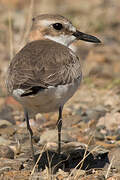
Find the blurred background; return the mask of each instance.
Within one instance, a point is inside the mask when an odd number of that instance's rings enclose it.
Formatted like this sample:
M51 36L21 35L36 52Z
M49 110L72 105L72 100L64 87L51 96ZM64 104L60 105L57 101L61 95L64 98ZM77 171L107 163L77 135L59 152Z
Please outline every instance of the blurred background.
M62 15L66 17L71 20L74 25L81 31L94 35L101 39L102 45L96 45L79 41L73 45L77 48L77 52L81 59L83 65L83 69L84 75L87 79L92 77L97 78L112 79L118 79L119 82L120 70L120 47L119 49L120 41L120 0L73 0L36 0L0 0L0 96L5 95L4 81L6 70L11 58L26 44L27 38L31 25L31 21L32 17L42 13L57 13Z
M102 45L97 45L90 43L82 42L84 41L75 42L73 47L80 58L83 68L83 72L84 76L83 85L85 84L99 88L111 88L115 86L119 87L120 79L120 35L120 0L59 0L20 0L0 0L0 106L2 107L6 102L11 106L12 102L16 107L16 104L13 100L6 97L5 78L8 65L13 56L26 44L28 35L31 27L31 19L35 16L44 13L55 13L60 14L66 17L72 21L72 22L80 31L88 33L96 36L102 41Z
M0 106L3 107L4 103L13 104L13 98L12 100L7 97L6 98L5 78L8 65L13 56L26 44L28 35L31 27L31 19L35 16L44 13L55 13L60 14L66 17L72 21L72 22L80 31L85 32L98 37L102 41L102 45L97 45L90 43L82 42L84 41L75 42L73 47L80 58L83 69L84 80L83 81L83 85L86 84L96 88L111 88L115 86L119 87L120 79L120 35L120 0L59 0L20 0L0 0Z

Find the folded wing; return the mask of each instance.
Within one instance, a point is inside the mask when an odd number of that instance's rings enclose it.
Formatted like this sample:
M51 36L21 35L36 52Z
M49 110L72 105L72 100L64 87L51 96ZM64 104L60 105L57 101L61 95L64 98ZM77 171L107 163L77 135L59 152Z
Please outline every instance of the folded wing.
M7 84L8 92L11 94L14 89L21 89L25 90L26 93L36 93L40 90L42 90L49 87L50 86L55 86L67 84L71 83L77 79L82 77L80 61L78 57L68 48L62 45L49 40L38 40L40 41L35 41L28 44L14 57L9 67L7 77Z

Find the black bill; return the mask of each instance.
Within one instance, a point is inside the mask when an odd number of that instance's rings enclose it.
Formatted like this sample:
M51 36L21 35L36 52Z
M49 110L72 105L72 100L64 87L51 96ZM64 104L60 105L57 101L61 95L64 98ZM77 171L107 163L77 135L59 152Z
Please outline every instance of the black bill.
M78 39L76 40L81 40L94 43L101 43L101 41L97 38L94 36L87 34L84 33L79 31L77 31L73 33L73 37L74 36Z

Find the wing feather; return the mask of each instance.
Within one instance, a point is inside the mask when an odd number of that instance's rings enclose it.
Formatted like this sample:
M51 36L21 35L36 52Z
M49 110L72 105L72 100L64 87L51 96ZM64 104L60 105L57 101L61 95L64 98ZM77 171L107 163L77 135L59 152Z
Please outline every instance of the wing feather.
M35 41L28 44L14 57L8 69L7 80L7 84L8 92L11 93L15 89L23 89L26 91L36 86L36 87L40 86L42 88L46 88L50 86L55 86L67 84L71 83L82 76L80 61L78 57L68 48L60 44L48 40L44 41L40 40L39 41Z

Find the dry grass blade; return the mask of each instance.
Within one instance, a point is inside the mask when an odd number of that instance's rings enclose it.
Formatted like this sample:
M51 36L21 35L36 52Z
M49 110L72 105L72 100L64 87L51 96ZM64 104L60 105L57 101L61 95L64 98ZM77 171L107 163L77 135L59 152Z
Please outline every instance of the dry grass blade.
M76 167L73 169L68 177L68 180L69 180L69 179L77 168L81 165L80 164L84 162L85 158L86 158L93 152L98 148L101 146L98 146L93 149L87 154L86 153L86 157L85 155L82 160L78 163Z
M39 156L33 168L30 176L32 176L38 163L41 158L42 154L46 148L46 145L45 145L42 150L42 151Z
M85 158L87 153L88 147L94 136L94 133L90 138L88 142L88 144L85 150L85 152L83 158L84 160ZM82 168L84 161L81 163L80 170Z
M52 160L54 156L54 154L51 159L50 161L49 155L47 150L47 156L48 162L49 166L48 164L49 167L47 168L46 166L47 172L47 178L48 180L52 180L53 178L52 167L51 163L52 165Z
M34 4L34 0L30 0L30 5L28 15L26 21L25 27L26 27L23 37L21 37L20 47L21 46L22 47L25 43L27 40L31 25L31 21L33 14Z
M13 38L12 27L12 23L11 10L8 11L8 15L9 29L9 42L10 56L10 61L13 57Z
M88 142L88 146L86 147L84 155L80 166L80 170L82 168L84 161L87 156L87 153L88 147L90 143L94 137L94 132L93 134L90 138ZM76 172L76 176L73 178L77 179L76 178L78 174Z
M69 154L68 156L65 160L61 160L59 163L55 165L53 170L53 172L55 168L60 164L68 160L69 158Z
M111 160L110 165L108 167L107 172L105 176L106 180L107 179L112 165L114 159L114 155Z

